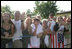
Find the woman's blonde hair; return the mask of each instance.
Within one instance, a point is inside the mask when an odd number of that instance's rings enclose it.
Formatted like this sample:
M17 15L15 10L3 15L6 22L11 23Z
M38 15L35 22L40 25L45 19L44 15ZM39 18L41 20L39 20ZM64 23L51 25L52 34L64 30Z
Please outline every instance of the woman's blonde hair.
M32 19L30 18L26 18L24 22L26 23L26 21L30 19L32 22Z

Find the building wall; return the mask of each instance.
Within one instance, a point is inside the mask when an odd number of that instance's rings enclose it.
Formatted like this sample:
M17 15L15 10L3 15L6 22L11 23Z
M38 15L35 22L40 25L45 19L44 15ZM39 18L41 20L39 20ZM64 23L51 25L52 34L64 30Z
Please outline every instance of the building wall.
M71 12L67 13L59 13L55 15L58 16L65 16L65 14L68 18L71 14Z

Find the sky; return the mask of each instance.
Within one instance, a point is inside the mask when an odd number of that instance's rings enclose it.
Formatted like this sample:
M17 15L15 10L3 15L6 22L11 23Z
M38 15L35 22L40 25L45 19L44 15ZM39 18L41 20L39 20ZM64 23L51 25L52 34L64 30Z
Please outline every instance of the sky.
M17 11L15 10L17 10L21 12L22 14L22 12L26 12L28 8L29 9L33 12L34 8L32 7L35 7L35 1L1 1L1 6L5 6L6 5L10 6L11 10ZM60 10L69 11L71 10L71 1L57 1L56 6L57 4L57 8Z

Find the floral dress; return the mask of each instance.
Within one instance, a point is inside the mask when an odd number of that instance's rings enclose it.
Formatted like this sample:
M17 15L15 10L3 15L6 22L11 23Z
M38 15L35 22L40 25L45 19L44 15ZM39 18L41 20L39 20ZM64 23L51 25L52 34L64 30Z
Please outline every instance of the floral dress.
M63 25L61 26L60 27L58 31L58 42L62 43L63 41L64 43L64 26Z

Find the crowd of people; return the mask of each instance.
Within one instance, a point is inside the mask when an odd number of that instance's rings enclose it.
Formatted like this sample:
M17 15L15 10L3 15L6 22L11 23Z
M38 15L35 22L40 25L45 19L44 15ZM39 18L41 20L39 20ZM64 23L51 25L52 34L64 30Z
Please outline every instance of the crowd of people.
M16 11L14 15L14 19L11 19L11 17L9 13L1 13L1 48L6 48L6 44L8 44L8 47L11 48L65 48L65 41L66 43L66 44L72 41L70 41L71 37L71 18L70 17L66 18L67 17L63 18L62 16L56 17L54 17L53 13L49 14L49 15L48 19L41 19L41 16L36 16L35 18L31 18L31 15L28 14L26 18L25 17L24 13L21 14L20 11Z

